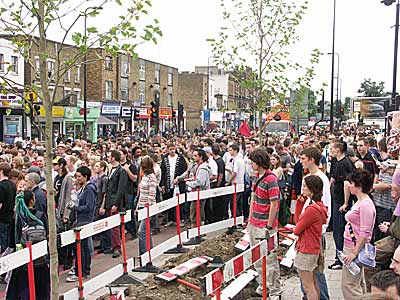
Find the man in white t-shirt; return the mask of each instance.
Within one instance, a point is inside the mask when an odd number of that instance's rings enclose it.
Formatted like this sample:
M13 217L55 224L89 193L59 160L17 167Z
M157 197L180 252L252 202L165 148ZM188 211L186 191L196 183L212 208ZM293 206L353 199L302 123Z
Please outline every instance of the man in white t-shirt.
M236 144L231 144L228 149L231 156L232 156L233 162L232 174L229 180L226 184L226 186L232 185L237 184L235 185L244 184L244 178L246 170L246 166L244 161L242 157L239 153L240 147ZM244 203L243 199L243 192L237 193L236 201L237 203L236 210L237 216L243 215L243 211L244 205L248 205L248 203ZM233 198L230 202L230 208L233 216Z
M322 201L327 208L328 212L328 216L326 224L329 224L329 220L331 215L331 200L330 185L328 177L319 169L319 164L322 155L320 151L315 147L310 147L303 150L300 154L300 160L302 164L304 170L308 170L309 174L305 176L315 175L320 177L323 183L323 190ZM328 289L324 272L324 264L319 264L315 272L318 286L320 291L320 299L329 299ZM296 207L296 211L295 216L299 217L307 204L303 202L297 201ZM324 261L324 249L325 239L323 235L323 246L321 249L321 255L323 259L318 261ZM323 225L323 234L326 230L326 225ZM304 183L304 177L303 180Z

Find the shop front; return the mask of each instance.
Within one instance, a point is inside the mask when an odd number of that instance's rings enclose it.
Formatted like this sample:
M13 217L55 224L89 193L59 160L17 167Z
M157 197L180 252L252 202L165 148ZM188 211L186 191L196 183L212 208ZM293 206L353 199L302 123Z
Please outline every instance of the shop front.
M21 97L13 94L0 94L0 140L8 144L14 143L14 140L17 135L18 134L23 137L30 135L30 131L27 132L26 120L24 111L22 107L21 101Z
M77 107L65 107L65 135L74 139L83 137L84 123L84 109ZM93 141L97 141L98 134L97 130L98 120L100 116L100 109L95 107L91 108L87 108L87 137Z
M56 136L65 134L64 127L64 107L62 106L53 106L52 109L53 136L56 135ZM39 126L32 119L31 122L32 126L31 127L32 134L32 138L39 138L39 140L44 140L42 133L45 129L46 128L45 109L43 105L40 105L39 113L39 117L40 125L42 132L40 130Z
M118 130L119 132L121 107L119 103L115 103L109 102L111 103L103 103L101 107L101 112L100 117L101 115L103 121L98 123L98 131L100 136L108 135L112 134L113 136Z

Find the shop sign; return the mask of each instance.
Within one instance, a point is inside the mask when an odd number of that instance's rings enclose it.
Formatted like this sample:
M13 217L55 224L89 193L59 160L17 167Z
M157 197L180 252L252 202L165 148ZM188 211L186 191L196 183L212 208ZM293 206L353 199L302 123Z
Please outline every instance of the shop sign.
M86 106L88 108L100 108L102 105L102 103L100 102L87 101ZM84 101L82 100L77 100L77 107L83 108L84 106Z
M131 118L132 114L132 108L130 107L122 107L121 112L121 117L124 118Z
M22 107L21 101L22 103L21 97L13 94L0 94L0 107Z
M120 115L120 111L121 109L120 105L107 105L103 104L101 110L101 114L106 115Z
M52 117L59 118L63 118L64 116L64 107L57 106L53 106L52 109ZM40 105L40 114L41 118L42 116L44 117L46 112L44 106L42 105Z
M80 120L81 119L83 120L84 113L84 109L83 108L71 107L65 107L65 118L69 119L73 119L75 118ZM99 116L99 108L88 108L87 111L87 117L92 119L94 118L98 118Z

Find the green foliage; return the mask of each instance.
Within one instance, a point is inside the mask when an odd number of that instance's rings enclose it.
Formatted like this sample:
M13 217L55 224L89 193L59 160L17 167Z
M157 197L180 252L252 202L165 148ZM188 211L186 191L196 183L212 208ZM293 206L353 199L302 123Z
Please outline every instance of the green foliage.
M376 81L372 81L372 79L364 79L358 91L357 92L363 96L368 97L382 97L390 95L390 93L389 92L385 92L384 82L382 81L378 83Z

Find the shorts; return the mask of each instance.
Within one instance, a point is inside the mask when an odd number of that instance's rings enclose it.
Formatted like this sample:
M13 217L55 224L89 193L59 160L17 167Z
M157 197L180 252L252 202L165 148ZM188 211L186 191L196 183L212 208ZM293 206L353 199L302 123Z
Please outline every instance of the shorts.
M317 268L319 255L317 254L307 254L299 252L297 252L294 261L294 266L300 271L305 271L312 272Z

